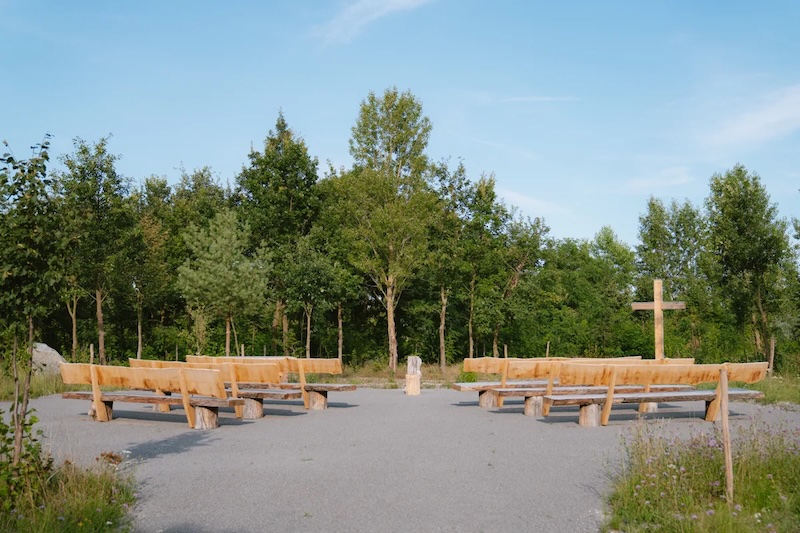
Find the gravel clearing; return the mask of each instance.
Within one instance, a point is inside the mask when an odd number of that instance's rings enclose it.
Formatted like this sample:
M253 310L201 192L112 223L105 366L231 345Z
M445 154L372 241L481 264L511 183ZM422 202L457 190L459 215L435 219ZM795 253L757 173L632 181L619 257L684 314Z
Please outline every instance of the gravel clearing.
M115 403L113 422L97 423L87 417L88 403L51 396L32 401L46 438L45 445L58 461L66 459L89 465L103 452L118 452L126 458L121 467L132 472L139 486L134 518L136 532L255 532L274 531L335 532L422 531L497 532L501 531L596 532L602 520L608 476L622 451L621 440L635 426L636 406L616 406L608 427L584 428L577 425L577 408L554 408L547 420L522 416L522 402L507 401L503 410L483 410L477 406L477 394L441 389L423 389L421 396L407 397L401 390L364 389L331 395L328 411L305 411L300 401L266 403L266 418L253 421L237 421L231 412L220 413L220 429L204 431L189 430L182 410L156 414L149 405ZM700 420L703 403L662 404L658 412L647 417L665 420L657 423L681 434L714 427ZM731 419L733 427L762 419L770 423L800 425L800 412L734 402Z

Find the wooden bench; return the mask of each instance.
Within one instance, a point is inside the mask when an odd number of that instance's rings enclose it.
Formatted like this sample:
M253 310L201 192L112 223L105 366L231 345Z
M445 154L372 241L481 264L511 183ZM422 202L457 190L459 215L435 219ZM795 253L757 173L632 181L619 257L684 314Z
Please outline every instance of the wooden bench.
M283 389L298 390L303 398L305 408L312 410L323 410L328 408L328 392L335 392L356 391L356 385L348 384L309 383L306 380L306 374L342 374L341 362L337 359L314 358L276 357L228 357L196 356L186 355L187 362L210 362L215 363L232 362L244 362L248 364L267 363L274 363L278 365L284 379L289 373L298 375L298 383L288 383L282 380L277 386ZM239 383L240 390L248 388L247 384Z
M500 374L500 381L467 383L456 383L451 386L454 390L463 391L478 391L478 406L485 408L503 407L504 396L493 393L497 389L537 389L551 381L552 371L549 362L585 360L581 358L554 357L540 358L505 358L483 357L464 360L463 367L464 372L471 372L481 374ZM641 356L628 356L630 357L585 359L587 361L632 361L641 360ZM543 370L540 372L530 373L531 368ZM553 368L557 369L557 363L553 363Z
M752 383L763 380L766 374L767 363L734 363L691 365L644 365L640 364L620 365L598 365L563 363L561 367L559 377L561 384L575 386L582 385L607 387L607 393L548 395L543 397L545 412L553 405L579 405L579 424L583 426L608 425L612 405L623 403L698 401L706 401L705 420L712 421L717 420L721 398L719 380L720 372L725 368L730 381ZM654 386L667 384L696 386L703 383L717 383L717 390L654 391ZM729 389L728 398L733 400L762 398L763 392L742 389ZM617 388L630 385L642 385L643 391L619 393Z
M244 399L244 405L235 407L237 417L248 419L256 419L263 418L263 400L290 400L299 399L303 396L299 390L288 390L280 387L280 373L279 366L273 362L268 363L262 362L254 364L237 361L222 363L209 363L130 359L130 366L134 368L201 368L218 370L222 373L223 379L232 397Z
M228 397L220 371L216 370L185 368L168 368L164 369L123 367L72 363L62 363L60 367L62 379L66 384L90 384L93 390L64 392L62 398L88 400L94 404L91 413L97 421L110 421L113 417L113 405L114 401L125 402L178 405L184 408L189 426L198 429L210 429L219 427L218 413L219 407L234 407L243 405L245 400ZM106 391L100 387L112 387L125 390Z
M564 386L558 381L562 363L622 365L630 364L653 365L676 364L693 364L695 360L691 358L648 360L638 358L627 357L621 358L523 359L509 361L506 372L508 377L520 379L546 379L546 387L517 388L510 390L503 388L495 388L490 393L500 398L512 396L525 398L525 407L523 412L530 416L548 415L549 406L544 406L543 397L547 395L602 393L606 392L606 387L599 387L589 390L585 390ZM659 391L686 390L693 387L686 385L659 385ZM644 385L629 385L622 392L633 392L643 390Z

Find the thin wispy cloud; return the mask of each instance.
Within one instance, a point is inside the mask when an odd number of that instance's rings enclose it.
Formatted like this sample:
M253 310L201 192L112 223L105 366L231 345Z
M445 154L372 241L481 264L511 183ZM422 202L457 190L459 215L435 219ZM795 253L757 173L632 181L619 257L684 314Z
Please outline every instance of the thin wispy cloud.
M349 42L361 32L370 24L386 16L396 12L413 10L429 3L434 0L357 0L349 3L342 9L329 21L317 27L314 32L325 42L329 44L343 44Z
M691 183L693 179L688 168L681 166L664 169L654 175L639 177L628 180L626 183L627 188L637 192L644 191L652 191L677 187Z
M523 96L519 97L512 97L499 100L499 103L535 103L558 102L564 102L579 101L578 98L571 96Z
M767 95L733 118L723 122L716 132L711 134L709 141L713 146L737 146L749 144L760 144L789 135L800 130L800 84L798 84Z

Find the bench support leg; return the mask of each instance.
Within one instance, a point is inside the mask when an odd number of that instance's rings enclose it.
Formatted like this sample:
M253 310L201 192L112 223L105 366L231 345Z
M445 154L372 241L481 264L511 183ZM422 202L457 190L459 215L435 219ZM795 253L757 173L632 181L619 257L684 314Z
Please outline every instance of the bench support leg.
M530 396L525 398L524 405L524 409L523 413L527 416L541 416L543 407L543 396Z
M490 390L478 391L479 396L478 403L481 408L489 409L498 407L498 400L497 396L493 391Z
M171 408L171 405L166 403L156 404L156 409L160 412L170 412ZM171 396L171 391L166 391L156 390L154 394L166 396Z
M218 418L218 407L213 407L195 406L195 429L213 429L219 427Z
M243 418L248 420L255 419L259 419L264 417L263 408L263 400L259 398L245 398L244 401L245 402L242 411Z
M639 413L641 414L650 413L654 413L658 412L658 404L655 402L644 402L639 405Z
M601 417L601 409L600 404L591 404L587 405L581 405L579 411L579 425L586 427L597 427L600 425Z
M719 399L714 399L706 401L705 420L711 422L717 422L722 420L722 413L720 407L720 403Z
M99 402L92 402L88 415L94 419L103 422L112 420L113 416L113 401L101 401Z
M323 410L327 409L328 404L327 397L327 391L315 391L311 390L313 391L309 391L309 410Z

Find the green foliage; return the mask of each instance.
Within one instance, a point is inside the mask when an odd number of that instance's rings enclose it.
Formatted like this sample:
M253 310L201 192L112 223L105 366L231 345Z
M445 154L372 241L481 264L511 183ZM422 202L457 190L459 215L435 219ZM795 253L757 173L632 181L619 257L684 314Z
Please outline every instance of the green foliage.
M233 315L254 313L263 305L266 279L269 265L266 253L262 251L254 256L246 255L249 239L249 226L245 224L239 228L236 213L227 209L219 212L212 220L208 228L191 227L185 232L186 243L194 256L178 268L178 286L187 302L195 309L202 308L225 320L227 328ZM226 354L231 351L226 343Z
M657 529L663 531L797 531L800 526L800 432L797 428L777 428L759 424L739 428L733 439L734 501L729 505L725 500L725 474L721 435L718 429L693 433L687 440L668 434L665 427L639 423L625 445L625 452L618 470L612 473L612 490L608 498L611 512L606 528L610 530L641 531Z
M40 431L34 432L33 427L37 420L32 411L28 411L28 416L20 422L22 433L22 442L21 453L15 455L15 429L14 424L6 424L4 412L0 409L0 511L4 515L8 515L14 509L29 502L35 506L40 504L48 477L52 470L52 460L43 453L39 439Z
M9 508L5 505L0 511L0 530L24 532L59 531L128 531L131 525L129 512L135 498L134 485L131 478L117 471L118 455L106 453L99 457L96 468L82 468L68 462L56 467L50 467L49 475L41 480L38 493L26 495Z

